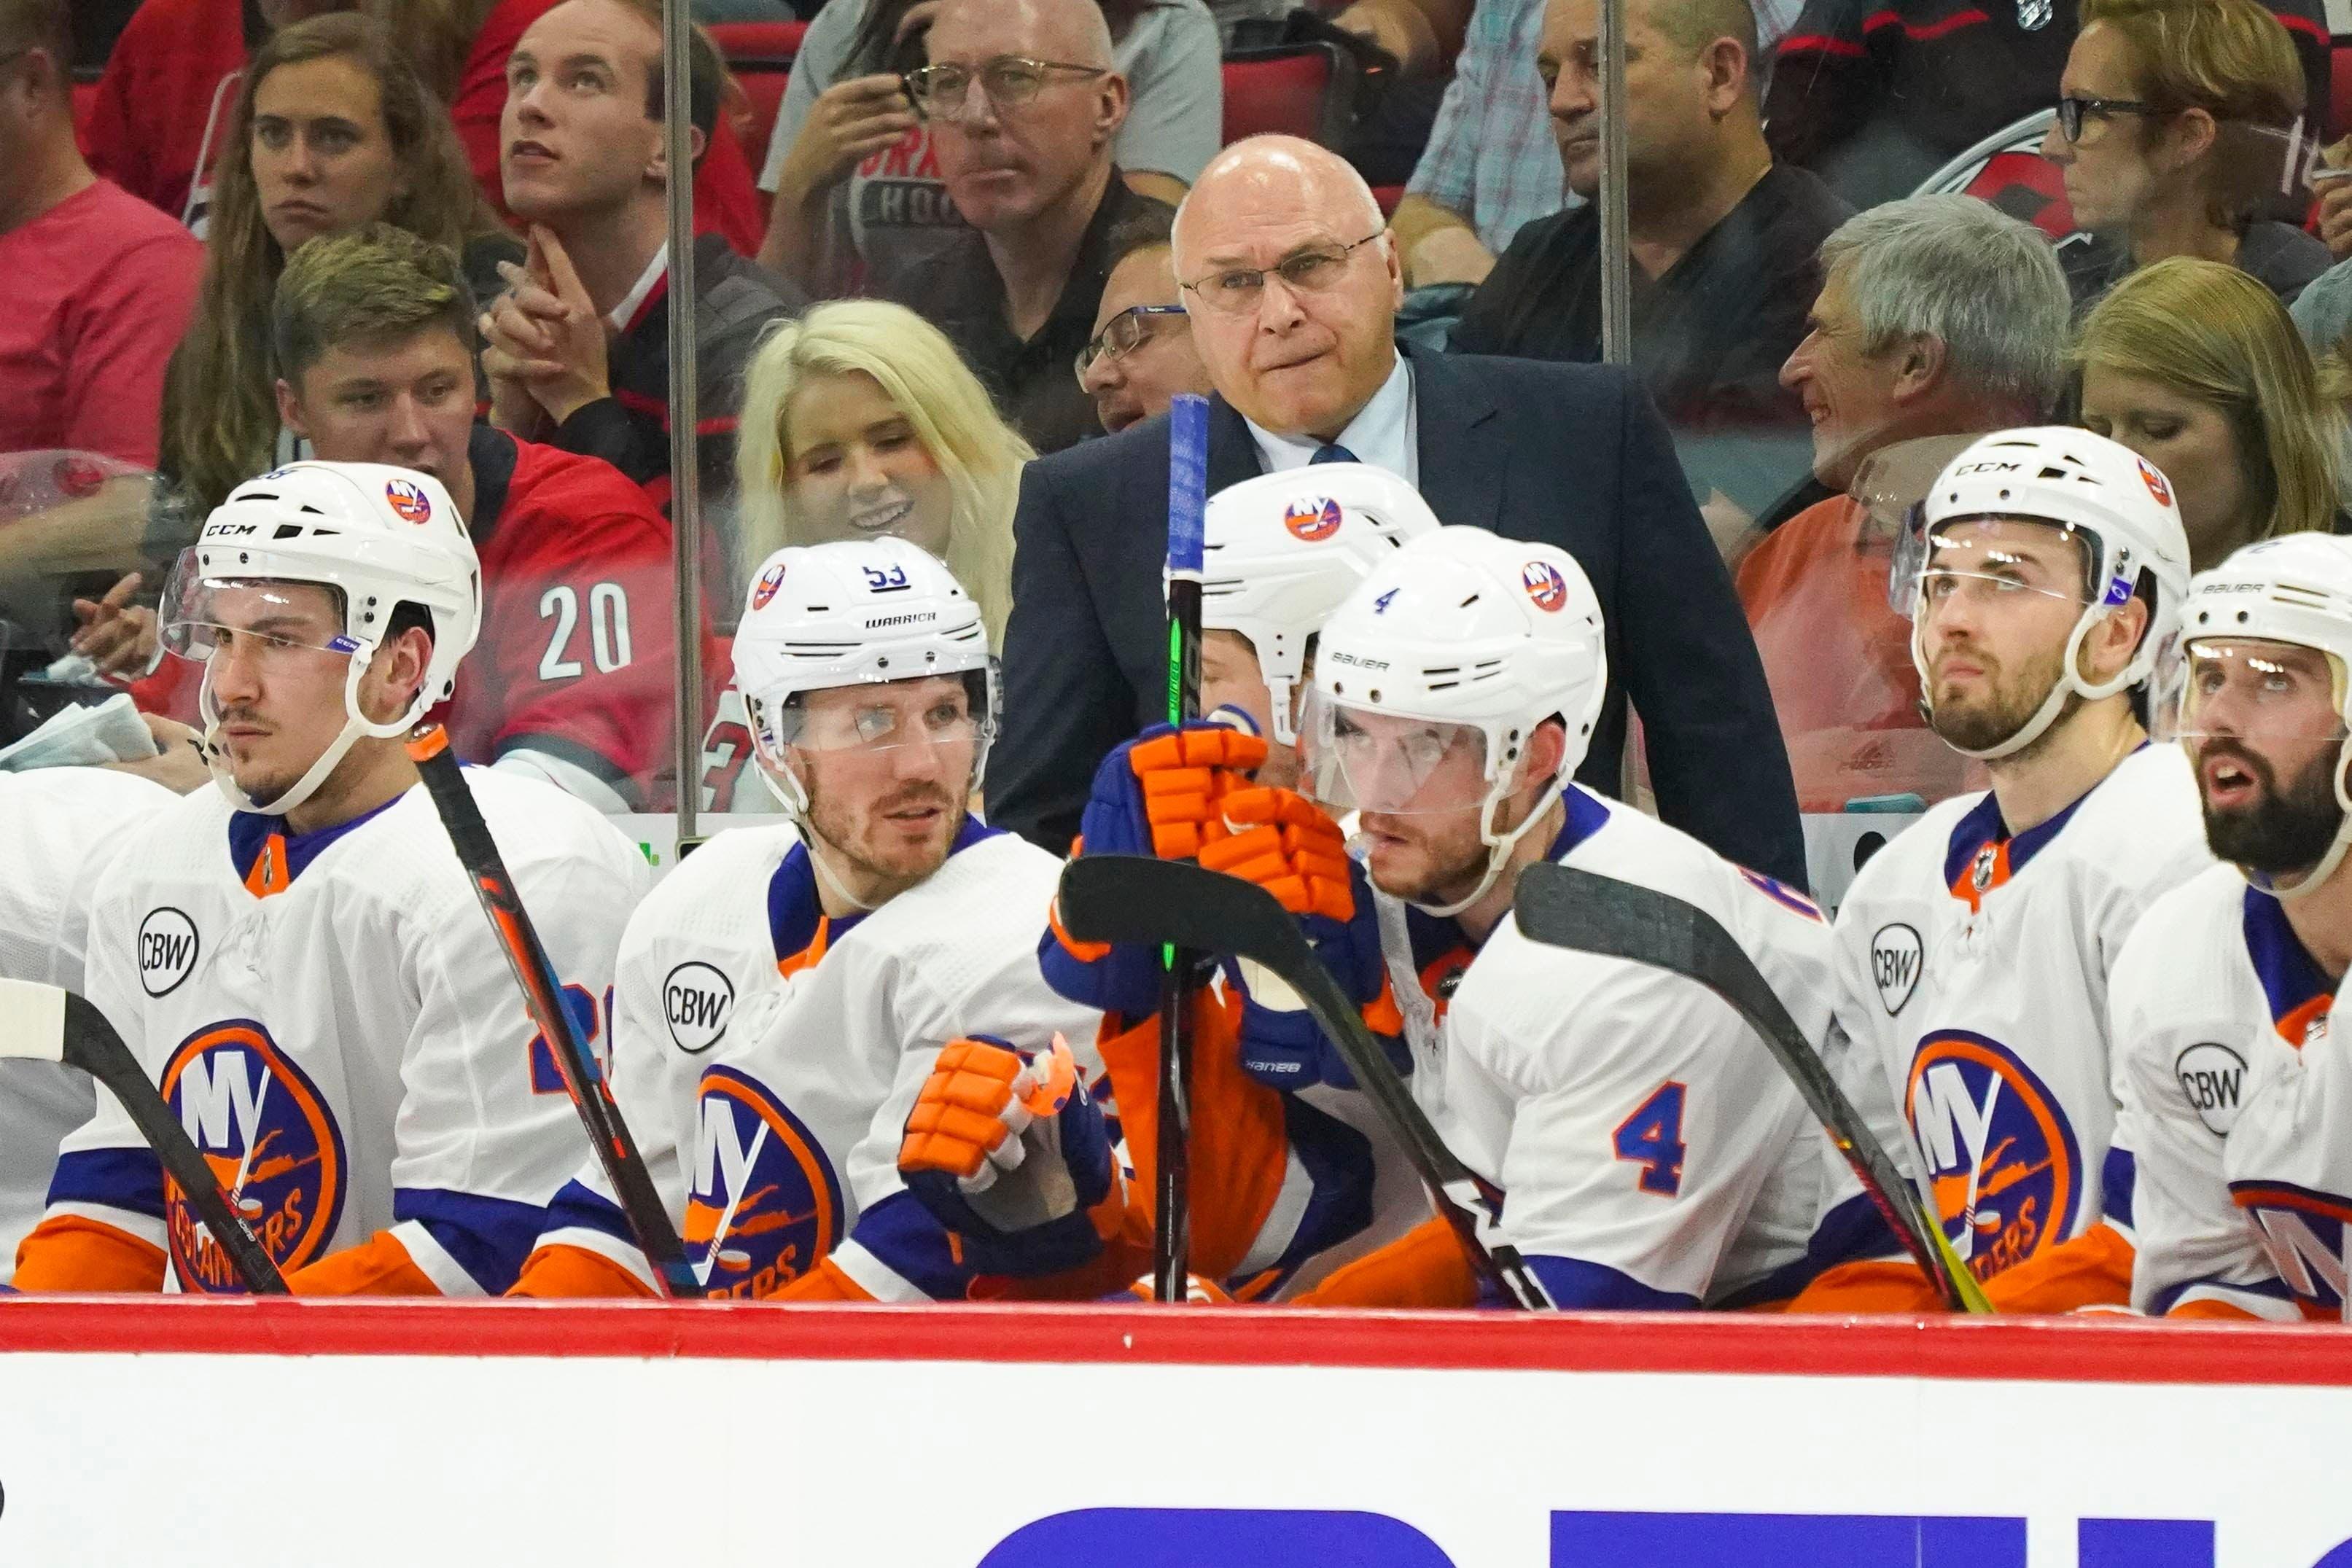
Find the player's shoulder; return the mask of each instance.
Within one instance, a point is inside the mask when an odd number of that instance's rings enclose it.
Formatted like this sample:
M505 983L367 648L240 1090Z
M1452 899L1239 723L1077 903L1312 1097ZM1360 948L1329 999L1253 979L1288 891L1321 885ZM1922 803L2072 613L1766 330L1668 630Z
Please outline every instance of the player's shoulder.
M2158 860L2184 842L2204 842L2199 793L2192 767L2180 747L2150 743L2126 758L2084 799L2060 840L2073 839L2074 854L2095 858L2122 873Z
M1591 814L1596 808L1607 817L1563 857L1563 863L1647 887L1699 907L1736 930L1745 924L1751 899L1759 897L1825 929L1827 920L1811 900L1766 876L1739 866L1684 831L1623 804L1603 801L1580 789L1570 810Z
M648 874L642 852L601 813L544 780L499 769L468 767L463 772L488 831L527 906L539 920L621 918L641 895ZM421 782L324 853L304 878L335 882L343 899L376 904L396 922L433 925L475 899L474 890L426 789Z
M520 855L588 853L605 859L643 861L642 852L604 813L543 779L511 769L468 767L462 771L486 822L490 827L509 863ZM439 831L438 817L422 784L413 788L400 803L409 831L419 831L419 825Z
M842 952L859 949L868 961L883 963L900 977L912 976L944 997L961 996L994 983L1009 967L1024 979L1036 971L1035 951L1045 925L1062 862L1013 833L968 825L965 841L929 878L899 894L866 918L855 943L845 943Z
M1973 791L1939 801L1889 841L1860 868L1840 904L1840 925L1844 925L1848 909L1864 912L1879 902L1944 894L1948 887L1942 873L1952 838L1963 820L1983 806L1987 792Z
M139 775L100 767L60 767L0 774L0 821L11 825L16 836L45 840L58 833L80 835L121 833L137 821L173 805L181 798L163 786Z
M724 922L748 901L763 905L775 871L801 839L789 823L762 823L728 827L712 835L674 866L640 904L638 919L651 926L669 926L693 915L716 912Z
M2149 904L2124 942L2109 985L2116 994L2127 994L2160 1009L2190 1001L2211 989L2215 976L2243 954L2246 900L2252 891L2234 866L2220 862L2162 893Z
M124 850L114 871L117 877L135 882L144 877L183 874L191 867L210 865L215 859L222 869L228 865L226 833L234 810L218 790L209 784L186 795L158 802L127 824L123 833Z

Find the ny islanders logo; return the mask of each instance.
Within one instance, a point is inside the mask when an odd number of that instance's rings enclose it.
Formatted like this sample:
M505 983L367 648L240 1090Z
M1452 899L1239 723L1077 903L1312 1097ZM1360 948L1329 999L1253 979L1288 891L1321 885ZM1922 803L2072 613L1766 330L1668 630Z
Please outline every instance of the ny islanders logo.
M769 1295L809 1271L841 1240L845 1205L838 1181L816 1137L755 1080L724 1066L706 1069L698 1085L694 1177L686 1216L684 1241L698 1277L712 1295L743 1298Z
M753 591L751 602L752 611L763 610L774 598L786 574L785 563L778 562L768 569L758 580Z
M1533 560L1525 564L1522 572L1523 586L1531 601L1540 609L1548 612L1557 612L1564 606L1567 596L1567 585L1563 577L1554 566L1543 560Z
M335 1230L346 1196L348 1169L342 1140L331 1111L312 1082L258 1023L237 1019L209 1026L186 1039L171 1058L161 1082L163 1095L217 1178L222 1190L280 1269L289 1272L322 1256ZM164 1190L168 1242L173 1267L186 1290L209 1293L241 1293L235 1270L187 1202L180 1186L167 1178Z
M2234 1181L2230 1184L2232 1201L2244 1211L2262 1241L2271 1263L2306 1316L2336 1321L2342 1313L2347 1285L2347 1226L2352 1219L2352 1204L2341 1197L2283 1182Z
M387 481L385 487L386 500L392 510L404 521L420 526L429 521L432 516L432 505L423 487L411 481L395 478Z
M1285 526L1296 537L1304 541L1316 542L1328 538L1339 530L1343 518L1342 509L1336 499L1322 497L1300 497L1287 504L1285 514Z
M2165 476L2144 458L2135 458L2138 471L2147 489L2159 507L2170 507L2174 503L2173 494Z
M1957 1252L1980 1279L1989 1279L2069 1236L2081 1201L2082 1165L2074 1136L2055 1099L2037 1077L2008 1049L1985 1036L1945 1030L1924 1037L1915 1055L1905 1096L1914 1142L1925 1157L1938 1213Z

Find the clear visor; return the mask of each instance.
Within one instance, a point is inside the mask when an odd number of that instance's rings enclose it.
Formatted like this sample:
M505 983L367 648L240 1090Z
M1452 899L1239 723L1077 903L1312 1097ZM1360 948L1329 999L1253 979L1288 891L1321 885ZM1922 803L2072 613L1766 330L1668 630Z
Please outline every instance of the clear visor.
M2343 735L2347 674L2336 655L2301 644L2264 640L2210 638L2185 642L2168 652L2158 665L2150 729L2159 740L2200 742L2216 737L2237 741L2258 752L2269 743L2288 744L2333 739Z
M1486 737L1478 726L1391 716L1339 703L1317 688L1307 693L1299 729L1308 794L1330 812L1352 810L1392 815L1445 813L1480 809L1487 794Z
M948 674L842 686L796 694L780 704L760 704L768 710L765 738L777 748L793 747L810 752L884 752L912 746L973 747L994 734L994 718L989 702L990 683L987 670L972 670Z
M346 659L362 645L345 632L345 606L341 591L330 585L277 580L205 577L194 549L182 551L159 605L160 634L167 649L191 660L207 661L217 652L247 653L274 663L329 656Z
M2076 605L2084 603L2092 557L2090 542L2077 528L2032 519L1979 517L1951 519L1929 528L1916 510L1911 524L1898 538L1889 597L1900 612L1917 618L1931 615L1951 604L1979 606L2036 596Z

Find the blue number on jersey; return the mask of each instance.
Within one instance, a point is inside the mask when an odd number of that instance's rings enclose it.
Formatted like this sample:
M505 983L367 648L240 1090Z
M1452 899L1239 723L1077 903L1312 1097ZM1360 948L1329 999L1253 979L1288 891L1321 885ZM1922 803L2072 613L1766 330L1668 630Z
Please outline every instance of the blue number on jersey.
M1613 1132L1613 1145L1617 1157L1643 1166L1637 1184L1643 1192L1671 1197L1679 1194L1687 1147L1681 1137L1686 1089L1682 1082L1670 1081L1662 1085Z
M601 1031L598 1005L593 992L573 983L562 988L562 1002L574 1025L599 1062L601 1070L609 1071L609 1055L597 1049ZM533 1033L529 1054L532 1091L536 1094L567 1093L568 1090L552 1047L542 1032Z

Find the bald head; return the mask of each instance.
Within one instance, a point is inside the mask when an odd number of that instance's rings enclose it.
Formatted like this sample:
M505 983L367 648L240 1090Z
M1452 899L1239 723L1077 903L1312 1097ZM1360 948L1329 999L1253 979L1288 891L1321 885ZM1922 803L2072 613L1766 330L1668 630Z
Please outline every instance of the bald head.
M1380 230L1386 223L1369 186L1353 166L1330 150L1302 139L1281 135L1257 135L1231 144L1210 161L1177 211L1173 245L1179 276L1192 277L1200 253L1187 248L1187 234L1221 229L1235 214L1306 212L1361 216L1349 240Z
M938 39L944 30L950 47L977 22L989 22L991 36L1012 36L1027 41L1011 52L1033 57L1108 69L1113 66L1111 34L1097 0L943 0L929 29L929 59L942 59Z

